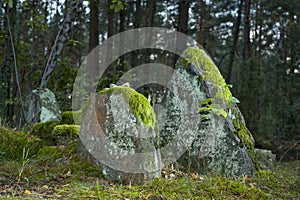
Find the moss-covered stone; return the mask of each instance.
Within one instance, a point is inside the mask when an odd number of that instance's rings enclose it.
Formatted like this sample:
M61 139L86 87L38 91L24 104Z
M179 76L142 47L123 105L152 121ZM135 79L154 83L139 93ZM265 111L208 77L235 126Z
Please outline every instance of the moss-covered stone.
M75 124L80 125L82 118L82 109L81 109L77 111L66 111L62 113L62 118L60 122L60 124L64 124L75 125Z
M21 160L23 155L23 151L28 151L28 158L32 157L37 154L38 150L42 146L43 142L38 138L29 134L24 132L16 131L2 127L0 127L0 160L4 159L9 160Z
M109 94L113 93L117 95L119 94L123 94L125 98L125 99L129 104L131 108L133 113L144 125L152 127L155 130L157 130L156 116L154 111L152 107L145 96L144 96L133 89L129 87L123 86L117 86L109 89L100 91L100 94L105 93Z
M61 144L66 144L75 139L79 139L80 127L79 125L69 125L65 124L63 125L59 125L55 126L52 132L52 137L55 139L56 143Z
M34 125L30 133L33 135L38 137L42 139L45 143L49 145L53 144L53 141L52 132L55 126L56 126L60 123L57 121L49 121L47 122L41 122L34 124Z
M256 163L256 160L254 152L254 140L246 126L244 120L242 120L241 112L236 112L237 109L235 109L236 98L232 96L232 94L229 88L221 74L213 62L208 56L204 50L196 48L190 47L192 48L187 48L183 55L186 68L190 63L194 66L202 67L198 69L204 73L200 76L202 80L200 81L208 81L212 83L215 87L216 91L213 97L213 107L216 107L218 109L226 109L226 112L234 112L232 117L231 116L235 130L236 135L238 136L241 141L241 144L245 145L247 149L249 154L254 162ZM227 115L222 115L226 118Z
M199 173L208 173L218 175L224 175L234 177L245 175L252 175L255 171L256 161L254 151L254 141L250 132L246 127L245 122L236 104L239 101L233 97L224 79L216 66L204 50L194 47L190 47L185 50L176 64L175 69L183 77L179 80L178 76L171 79L171 85L175 88L171 91L176 94L174 91L179 91L177 96L181 96L182 90L192 90L195 95L190 101L198 101L198 106L194 112L190 111L195 115L199 115L199 120L193 131L192 128L184 138L183 144L191 140L193 141L188 150L178 161L186 167L188 172L190 167L190 169ZM165 131L171 133L178 130L182 124L189 123L186 121L182 121L183 117L180 117L183 111L187 110L185 98L182 100L176 100L176 95L167 95L165 107L167 110L168 119L173 119L172 121L166 120L165 124L161 131L162 140L166 140L170 142L168 138L163 136ZM188 127L181 132L188 132ZM189 85L183 88L183 84ZM189 121L194 120L190 117ZM174 119L178 121L173 123Z
M210 83L214 84L216 89L215 94L212 94L216 103L220 103L219 100L224 101L226 102L224 103L229 103L233 100L232 95L225 81L220 72L215 65L211 59L204 50L197 48L192 47L188 48L184 51L182 57L185 58L181 60L186 69L188 68L191 63L194 67L198 67L198 69L201 73L200 77L199 78L201 82L205 81L209 81Z
M160 154L156 151L158 147L156 118L153 109L145 97L137 92L133 89L125 86L117 86L107 90L103 90L91 97L90 101L90 105L85 108L81 128L80 141L78 147L78 154L81 159L89 162L98 167L106 178L110 180L130 183L140 183L146 180L150 180L155 177L160 176L161 172L160 161Z

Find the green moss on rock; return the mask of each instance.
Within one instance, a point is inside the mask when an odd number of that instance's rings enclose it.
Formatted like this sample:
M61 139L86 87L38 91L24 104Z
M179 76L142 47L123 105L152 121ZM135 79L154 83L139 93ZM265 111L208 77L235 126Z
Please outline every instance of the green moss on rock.
M60 124L67 124L72 125L77 124L78 126L81 122L82 118L82 109L81 109L77 111L67 111L62 113L62 118L60 122Z
M53 142L52 132L55 126L56 126L60 123L57 121L49 121L47 122L41 122L34 124L34 125L31 131L31 135L32 135L36 136L40 138L47 144L52 144Z
M144 125L152 127L155 130L157 130L157 125L155 112L145 96L144 96L133 89L129 87L123 86L118 86L105 90L100 91L100 95L102 93L112 94L112 93L117 95L122 93L124 97L126 102L128 102L134 115L141 121Z
M199 77L199 81L207 85L211 85L212 90L208 91L209 95L208 98L212 101L210 106L213 113L219 116L221 115L226 119L228 123L232 125L231 129L237 136L240 140L241 145L245 146L249 155L251 158L257 169L259 169L254 151L254 141L249 130L248 130L246 126L243 118L239 110L236 105L239 101L234 97L232 95L228 85L226 83L220 72L211 59L204 50L197 48L191 47L186 49L183 53L183 58L181 61L186 70L192 65L192 67L197 67Z
M1 159L10 160L21 160L23 155L23 150L28 151L28 158L32 157L32 156L36 155L39 149L42 145L42 141L38 138L27 133L12 130L2 127L0 127L0 161Z
M201 69L199 69L203 74L204 75L200 76L200 81L208 81L215 85L217 90L215 94L214 99L217 101L221 100L225 100L226 103L230 103L232 100L232 95L225 81L220 72L215 65L211 59L206 53L204 50L192 47L188 47L183 53L184 60L183 58L182 60L183 64L187 68L189 64L191 64L195 66L201 66Z
M80 128L80 126L78 125L69 125L65 124L63 125L59 125L55 126L52 132L52 136L55 140L57 143L62 144L68 143L73 140L79 138Z

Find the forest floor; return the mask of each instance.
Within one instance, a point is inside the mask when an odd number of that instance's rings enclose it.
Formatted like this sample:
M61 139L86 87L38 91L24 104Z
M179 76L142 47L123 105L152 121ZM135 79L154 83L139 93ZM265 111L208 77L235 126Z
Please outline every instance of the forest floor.
M275 171L261 171L252 177L244 177L235 179L218 176L204 176L191 173L187 174L180 171L168 168L164 169L161 177L140 185L125 185L108 181L104 179L98 169L87 163L79 160L76 154L77 141L67 145L51 146L42 146L34 156L29 153L31 149L21 145L11 139L7 140L3 139L4 135L0 132L1 145L0 148L0 199L125 199L149 199L153 200L174 199L281 199L300 199L300 161L291 161L278 163ZM10 146L10 151L4 149L5 145ZM21 155L17 156L9 155L10 153L16 153ZM9 145L6 141L13 141Z

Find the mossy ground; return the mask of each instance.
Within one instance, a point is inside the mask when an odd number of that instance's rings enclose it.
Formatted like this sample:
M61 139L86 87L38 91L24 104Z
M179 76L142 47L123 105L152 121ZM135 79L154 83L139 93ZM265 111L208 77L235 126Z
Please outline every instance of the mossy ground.
M194 174L186 174L182 172L168 168L164 169L161 177L145 183L141 185L124 185L104 180L98 169L87 163L79 160L76 155L77 147L77 141L75 140L66 145L52 146L39 146L26 158L22 157L23 145L10 145L10 152L14 151L16 155L10 157L2 157L0 160L0 199L273 199L300 199L300 161L293 161L280 163L274 172L264 171L260 171L253 177L246 177L235 179L231 179L223 177L213 177L201 176ZM20 142L24 140L24 133L15 134L17 132L7 129L1 128L0 136L3 142L6 137L14 138L14 142ZM28 161L19 177L23 162ZM28 144L26 145L32 145L29 140L25 140ZM6 151L1 148L1 152Z

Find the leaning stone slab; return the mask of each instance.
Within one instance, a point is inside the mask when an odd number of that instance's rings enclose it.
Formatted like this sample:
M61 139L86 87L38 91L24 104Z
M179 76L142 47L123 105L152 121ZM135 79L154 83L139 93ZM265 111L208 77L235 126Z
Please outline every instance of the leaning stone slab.
M61 118L61 113L55 97L54 93L49 90L50 89L44 88L46 89L36 89L32 90L30 94L27 97L25 103L25 111L26 125L30 125L31 126L36 123L40 122L55 121L59 121Z
M167 92L163 105L166 117L162 122L158 121L158 124L162 124L160 128L161 138L161 155L163 163L167 164L175 161L171 159L175 152L179 152L183 149L187 149L177 161L183 165L187 171L194 171L201 174L205 173L217 175L222 175L234 177L246 175L251 175L255 173L257 164L254 152L254 139L245 124L243 116L237 106L238 100L233 97L227 85L219 71L211 59L204 50L197 47L190 47L185 50L176 64L176 70L177 75L172 78L170 83L172 92ZM171 148L165 148L173 142ZM194 94L188 97L187 94ZM184 87L181 83L186 83ZM177 135L181 135L180 139Z
M93 164L99 168L105 177L109 180L130 183L140 183L144 181L153 179L153 178L161 175L160 154L158 149L156 117L153 109L145 97L129 87L123 86L116 86L90 97L89 104L83 111L82 123L80 133L80 140L78 148L78 153L80 158Z

